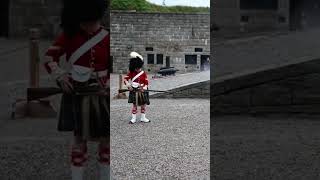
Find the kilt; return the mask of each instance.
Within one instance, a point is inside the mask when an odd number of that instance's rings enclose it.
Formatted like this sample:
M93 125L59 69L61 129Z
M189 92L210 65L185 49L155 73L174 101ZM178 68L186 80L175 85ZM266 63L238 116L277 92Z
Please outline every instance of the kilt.
M130 91L129 94L128 103L131 103L136 104L136 95L138 95L138 106L145 105L145 104L150 105L149 96L149 92L140 92L136 90L132 91Z
M75 136L79 136L87 140L97 140L100 138L108 138L110 134L110 96L94 95L83 95L67 94L63 94L61 104L58 122L58 131L73 131ZM76 90L81 87L88 87L88 82L83 84L75 84L74 89Z

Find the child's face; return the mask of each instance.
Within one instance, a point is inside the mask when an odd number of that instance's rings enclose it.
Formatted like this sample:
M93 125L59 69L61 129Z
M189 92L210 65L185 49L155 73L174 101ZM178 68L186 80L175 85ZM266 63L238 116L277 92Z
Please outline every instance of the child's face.
M80 27L81 29L89 34L92 34L96 32L100 27L100 21L96 21L92 22L84 22L80 23Z
M135 71L137 72L141 71L141 68L136 68Z

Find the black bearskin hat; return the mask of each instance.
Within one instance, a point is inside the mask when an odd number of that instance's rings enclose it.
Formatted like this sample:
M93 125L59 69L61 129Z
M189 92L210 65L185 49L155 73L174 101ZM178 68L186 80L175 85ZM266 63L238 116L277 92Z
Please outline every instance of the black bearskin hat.
M131 58L129 62L129 70L130 72L134 72L137 68L142 68L144 63L143 58L141 55L135 52L131 52L130 54L130 58Z
M108 5L107 0L64 0L63 7L61 15L61 26L64 31L66 34L71 36L75 34L80 28L80 23L85 22L89 22L96 21L102 19L106 11Z

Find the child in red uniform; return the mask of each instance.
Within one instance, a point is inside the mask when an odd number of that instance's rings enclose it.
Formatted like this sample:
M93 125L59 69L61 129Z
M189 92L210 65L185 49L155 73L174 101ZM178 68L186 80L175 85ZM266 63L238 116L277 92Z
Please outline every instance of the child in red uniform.
M146 118L145 111L146 113L146 105L150 105L149 99L149 95L147 91L145 90L148 90L148 84L149 86L147 75L142 69L144 63L143 61L143 57L137 53L135 52L131 52L130 57L131 57L129 65L129 71L127 75L124 79L124 83L128 88L130 90L129 95L128 103L133 103L132 110L132 119L128 122L132 124L136 122L136 116L138 108L138 106L141 106L141 121L144 122L150 122L150 120Z
M71 152L71 167L73 180L82 180L84 168L87 160L87 141L99 141L98 157L100 172L100 180L105 180L110 179L110 137L109 133L110 123L110 118L109 114L110 110L110 99L108 95L109 87L109 75L110 39L109 32L102 27L100 21L103 17L107 6L107 2L103 0L65 0L61 18L61 24L63 31L56 39L53 45L46 52L47 61L45 63L45 67L64 92L61 103L58 126L59 131L74 131L74 141ZM67 61L71 66L71 71L66 71L59 66L60 57L65 54ZM94 89L96 93L86 94L79 94L80 91L85 89L90 90Z

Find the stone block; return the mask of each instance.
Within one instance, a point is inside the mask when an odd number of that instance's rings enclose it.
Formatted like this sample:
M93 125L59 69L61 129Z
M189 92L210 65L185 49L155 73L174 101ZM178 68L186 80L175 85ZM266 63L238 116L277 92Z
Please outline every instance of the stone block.
M267 84L252 88L251 95L251 105L254 106L270 106L287 105L291 105L292 101L292 94L289 88L285 86L282 86L281 83L269 83L271 84Z

